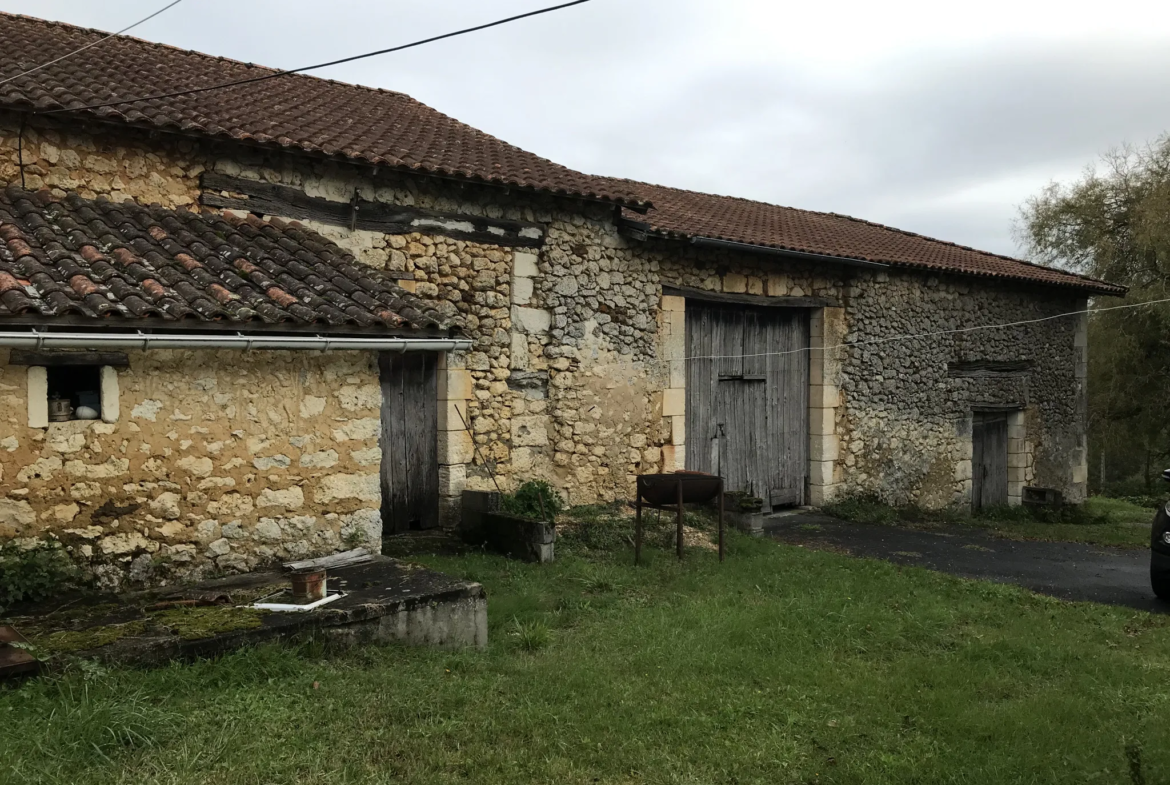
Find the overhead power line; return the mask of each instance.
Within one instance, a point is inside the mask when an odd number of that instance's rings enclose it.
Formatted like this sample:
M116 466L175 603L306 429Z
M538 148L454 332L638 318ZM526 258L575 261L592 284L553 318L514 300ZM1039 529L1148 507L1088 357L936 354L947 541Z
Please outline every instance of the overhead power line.
M908 334L886 338L880 338L851 341L823 347L817 351L830 351L870 345L888 343L1005 328L1030 325L1070 317L1170 303L1170 298L1098 308L1091 308L1027 320L976 326L916 334ZM790 355L813 351L810 346L791 350L750 354L697 356L683 358L686 361L737 359Z
M0 81L0 85L3 85L71 57L108 40L123 34L136 27L158 16L178 4L183 0L174 0L172 2L155 12L114 33L110 34L55 59L41 64L16 75Z
M68 107L41 112L37 114L51 114L99 109L146 101L180 97L264 81L288 75L292 75L396 52L480 31L583 4L592 0L576 0L548 7L483 24L423 39L406 44L299 68L279 71L255 77L231 81L205 87L119 100L76 107Z

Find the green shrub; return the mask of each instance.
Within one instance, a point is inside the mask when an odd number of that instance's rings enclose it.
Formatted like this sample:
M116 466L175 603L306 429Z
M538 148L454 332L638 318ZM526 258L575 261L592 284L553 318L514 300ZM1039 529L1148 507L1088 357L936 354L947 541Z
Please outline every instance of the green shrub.
M0 544L0 610L17 602L42 600L60 593L76 585L79 577L79 571L61 546L56 543L38 543L28 547L10 541Z
M1109 516L1104 514L1095 514L1083 505L1057 505L1053 506L1029 505L1020 506L1000 506L984 509L975 514L976 519L999 522L1014 522L1025 523L1036 522L1050 524L1088 525L1107 525L1112 522Z
M1104 497L1129 503L1139 507L1153 509L1160 507L1165 503L1170 494L1156 495L1117 495L1109 494Z
M847 521L883 524L890 524L899 520L898 510L884 502L874 494L856 494L843 497L823 507L824 512L830 515Z
M972 520L990 523L1036 523L1080 525L1099 525L1113 523L1109 515L1093 511L1084 505L1036 506L999 506L986 508L973 514L963 509L952 507L936 510L928 510L913 505L895 506L887 504L874 494L859 494L844 497L824 506L823 510L828 514L847 521L889 525L901 522L918 523L959 523Z
M513 494L503 495L501 503L503 511L512 515L547 521L552 520L565 508L564 500L550 484L544 481L530 481L525 483Z

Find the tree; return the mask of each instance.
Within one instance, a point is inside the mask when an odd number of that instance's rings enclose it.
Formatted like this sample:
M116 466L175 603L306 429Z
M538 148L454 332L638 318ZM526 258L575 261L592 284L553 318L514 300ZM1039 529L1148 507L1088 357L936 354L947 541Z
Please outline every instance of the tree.
M1103 156L1100 166L1087 168L1081 179L1071 184L1051 184L1021 208L1020 238L1031 257L1039 262L1067 268L1130 287L1128 302L1148 302L1170 298L1170 135L1142 148L1123 148ZM1090 319L1089 388L1090 465L1109 468L1093 474L1094 485L1116 485L1137 476L1148 493L1152 490L1152 479L1161 468L1156 462L1170 457L1170 305L1156 304L1148 307L1094 314Z

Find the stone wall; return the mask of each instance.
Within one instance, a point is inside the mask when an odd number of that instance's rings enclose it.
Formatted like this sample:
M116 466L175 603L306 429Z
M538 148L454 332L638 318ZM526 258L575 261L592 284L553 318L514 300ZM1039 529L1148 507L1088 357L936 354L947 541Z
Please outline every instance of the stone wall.
M619 235L609 207L482 186L467 185L234 145L97 127L63 132L33 129L25 134L28 183L179 205L194 204L202 170L302 188L310 195L347 203L357 190L363 198L452 212L539 222L547 226L547 244L536 253L419 235L395 236L314 225L367 264L399 275L405 286L464 316L475 350L446 358L439 390L441 487L449 511L462 489L487 490L533 478L550 479L576 504L630 498L634 475L685 466L685 303L662 297L662 285L779 297L821 296L840 305L811 311L810 498L818 504L840 493L869 492L894 501L939 506L969 499L971 410L983 406L1018 407L1011 461L1013 492L1028 483L1058 488L1074 499L1084 496L1084 347L1074 318L1009 329L891 341L884 339L997 322L1013 322L1075 310L1082 301L1063 291L966 277L870 271L656 241L638 242ZM1036 367L1023 379L951 379L946 372L948 361L1031 359ZM14 178L14 119L0 117L0 180ZM855 340L883 340L843 350L831 347Z
M875 493L891 501L937 507L969 501L971 486L971 418L974 409L1014 409L1009 446L1009 487L1012 501L1018 504L1024 484L1059 489L1072 501L1084 499L1087 476L1080 468L1085 460L1085 397L1083 372L1078 372L1080 317L1062 318L1011 327L891 341L893 337L1042 319L1083 309L1087 302L1074 294L1013 283L901 273L864 274L847 290L848 340L873 342L844 350L840 378L842 405L837 424L841 457L835 468L837 479L849 489ZM1007 377L949 378L948 363L978 360L1029 361L1033 367L1028 374Z
M155 351L130 353L129 368L117 369L116 391L103 390L103 415L115 422L75 421L30 426L30 416L36 418L37 370L8 364L9 350L0 351L0 539L53 537L61 541L107 587L161 583L222 572L244 571L278 561L327 554L347 545L380 549L380 389L374 356L363 353L317 353L214 351Z
M199 175L206 169L205 144L169 135L153 135L146 132L120 132L100 126L87 127L63 125L49 118L30 118L23 134L24 184L30 191L45 187L76 192L87 198L105 194L119 201L129 197L146 204L157 203L167 207L189 206L197 203ZM20 120L17 114L0 110L0 182L20 184Z

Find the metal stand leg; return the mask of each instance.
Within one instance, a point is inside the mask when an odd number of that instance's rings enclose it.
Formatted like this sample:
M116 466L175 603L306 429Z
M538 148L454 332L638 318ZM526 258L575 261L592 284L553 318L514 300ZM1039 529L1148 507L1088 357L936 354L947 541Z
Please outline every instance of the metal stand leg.
M680 476L677 486L677 541L676 543L678 560L682 561L684 556L684 538L683 523L684 519L683 496L683 482Z
M724 496L723 481L721 477L719 482L718 501L718 550L720 563L724 561Z
M635 543L635 566L640 565L642 548L643 531L642 522L642 500L640 490L637 495L636 506L636 520Z

